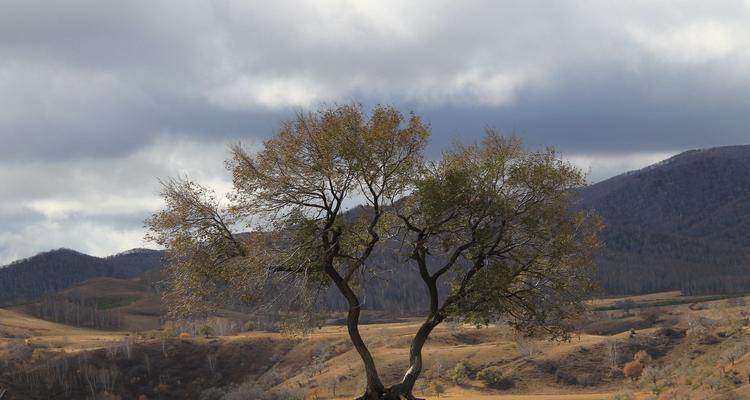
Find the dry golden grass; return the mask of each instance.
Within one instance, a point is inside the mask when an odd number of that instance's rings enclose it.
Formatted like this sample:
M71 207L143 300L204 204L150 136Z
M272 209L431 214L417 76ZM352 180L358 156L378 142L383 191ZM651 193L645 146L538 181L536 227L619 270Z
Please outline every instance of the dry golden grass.
M634 302L651 302L674 299L681 297L681 291L670 291L668 292L660 292L634 296L622 297L611 297L594 299L589 303L594 307L607 307L626 300L630 300Z
M638 398L646 399L650 388L643 383L632 383L620 377L606 377L589 386L564 384L556 381L554 374L540 370L539 364L551 360L574 374L607 371L606 346L614 341L623 347L658 335L655 327L637 330L633 339L629 330L613 335L582 334L567 342L532 341L533 354L529 355L526 348L507 327L492 326L479 329L467 326L457 327L442 325L435 330L424 351L425 368L416 392L419 397L437 399L427 382L440 382L447 391L439 397L447 399L564 400L588 400L609 399L613 393L626 387L638 393ZM660 324L669 324L683 330L701 318L709 327L710 333L720 339L715 344L702 344L689 337L672 341L655 349L661 353L654 365L675 366L674 379L666 387L683 394L687 398L713 398L707 388L719 369L736 372L743 380L732 389L739 398L750 398L750 353L736 360L732 366L720 357L733 346L750 340L748 329L740 324L750 316L750 306L732 304L725 299L702 303L698 307L685 304L658 308ZM364 380L359 357L349 343L345 326L326 326L296 342L290 351L280 355L274 367L264 374L253 378L259 381L273 381L277 388L303 389L311 396L331 399L335 385L336 398L351 398L360 391ZM0 343L27 338L38 352L72 352L101 348L121 341L128 334L76 328L35 319L14 311L0 309ZM398 323L363 325L361 331L375 357L381 376L386 383L397 382L406 368L409 343L420 322L416 319ZM459 362L467 363L474 371L490 366L497 368L514 382L514 387L504 391L486 389L478 380L470 380L460 386L453 385L448 378L448 371ZM277 333L249 332L230 337L181 339L198 345L219 346L261 339L274 340L289 339ZM675 293L639 296L639 301L660 300Z

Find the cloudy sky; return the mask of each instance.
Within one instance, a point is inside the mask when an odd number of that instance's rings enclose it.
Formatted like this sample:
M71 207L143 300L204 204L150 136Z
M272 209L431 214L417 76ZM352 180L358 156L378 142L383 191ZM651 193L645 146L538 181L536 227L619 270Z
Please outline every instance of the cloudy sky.
M750 143L750 1L370 1L287 1L259 2L220 0L114 0L0 0L0 264L52 248L65 247L102 256L143 245L143 219L159 207L157 178L182 174L226 190L228 177L222 163L228 144L240 140L252 147L272 134L279 121L295 111L334 102L389 103L424 116L433 126L432 156L454 141L474 141L486 126L520 134L531 147L553 145L598 181L690 148Z

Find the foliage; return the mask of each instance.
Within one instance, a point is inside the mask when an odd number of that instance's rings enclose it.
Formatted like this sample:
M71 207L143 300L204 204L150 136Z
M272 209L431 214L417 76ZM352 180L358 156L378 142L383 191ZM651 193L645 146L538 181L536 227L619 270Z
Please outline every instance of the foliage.
M590 213L573 211L576 190L586 183L583 174L551 150L526 151L517 137L505 138L490 129L481 143L454 147L437 162L425 162L422 155L430 130L415 114L406 118L392 107L378 107L368 115L359 106L336 106L313 113L301 113L285 123L257 154L250 154L239 145L232 147L232 158L226 163L232 174L234 189L226 206L212 190L188 179L165 180L162 194L167 206L148 220L148 238L167 249L171 263L170 309L175 316L211 311L201 305L238 304L265 306L283 303L307 326L312 326L310 316L320 292L334 285L348 305L347 325L351 340L364 364L367 378L366 397L377 398L384 394L409 397L422 367L421 348L434 327L446 320L465 321L479 326L501 318L527 336L542 332L556 338L568 338L571 320L581 315L587 295L592 288L593 266L591 255L598 245L599 220ZM398 241L406 245L430 297L430 312L412 341L409 368L401 383L387 390L381 382L373 359L358 330L361 306L358 291L362 280L379 268L371 256L377 247ZM343 215L343 209L359 198L366 204L352 213ZM439 286L451 282L448 295L442 300ZM251 230L241 236L233 232L238 226Z
M643 371L643 366L640 361L634 360L627 363L623 366L623 373L626 378L633 380L637 380L641 375Z
M633 360L639 361L642 365L646 365L650 364L653 360L649 353L644 350L640 350L634 355Z
M437 382L433 382L431 386L433 393L435 393L437 398L441 398L440 397L441 394L445 393L445 388L441 383Z
M437 266L430 279L436 280L445 275L452 276L452 289L441 310L436 311L439 317L462 320L474 324L484 324L502 318L522 332L530 335L540 330L557 337L564 337L569 330L565 323L569 317L582 315L584 295L592 289L593 264L590 256L598 244L596 236L599 226L597 219L583 213L571 212L572 190L584 184L584 178L580 171L559 159L552 149L532 153L524 150L518 137L505 138L490 129L482 143L468 146L459 146L444 155L444 159L427 167L423 176L417 181L414 196L401 207L400 214L415 235L416 251L412 258L428 263L426 243L432 243L446 254L448 261Z
M462 385L467 381L468 377L468 368L466 364L462 362L458 362L453 368L448 371L450 381L456 385Z
M213 335L213 329L210 325L206 324L202 325L198 328L198 334L202 336L207 337Z
M504 377L499 369L493 367L489 367L480 371L477 375L477 379L481 380L488 387L496 389L507 389L513 386L512 380Z
M639 380L645 382L652 386L652 391L658 391L658 387L657 385L658 381L664 377L665 375L664 369L654 366L646 366L643 370Z

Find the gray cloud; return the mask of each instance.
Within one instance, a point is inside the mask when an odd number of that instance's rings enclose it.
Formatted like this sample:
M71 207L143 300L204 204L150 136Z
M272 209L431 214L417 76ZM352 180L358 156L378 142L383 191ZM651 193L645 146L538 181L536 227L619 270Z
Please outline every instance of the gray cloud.
M280 120L295 110L332 102L392 103L425 116L433 124L434 136L429 152L434 157L452 141L478 139L486 126L520 134L532 146L554 145L598 180L685 149L748 142L750 94L750 2L685 1L679 4L646 2L530 1L407 2L285 1L263 4L229 0L104 2L93 0L54 2L6 0L0 13L0 219L0 262L60 245L103 254L139 244L142 218L158 206L156 178L185 172L226 187L227 179L221 163L226 142L242 139L255 143L271 134Z

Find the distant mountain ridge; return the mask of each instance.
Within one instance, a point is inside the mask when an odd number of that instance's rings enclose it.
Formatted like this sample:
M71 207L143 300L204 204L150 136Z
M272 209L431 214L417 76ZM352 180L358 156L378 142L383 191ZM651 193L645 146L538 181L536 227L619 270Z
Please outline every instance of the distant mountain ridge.
M625 173L584 188L580 192L579 207L600 213L606 225L601 237L606 247L597 254L598 279L605 294L633 294L680 289L686 294L731 293L750 292L750 146L729 146L688 151L642 169ZM58 249L15 262L0 269L0 305L33 299L44 294L61 290L95 277L128 278L161 268L163 252L149 249L133 249L105 258L93 257L68 249ZM407 289L422 284L416 270L405 265L408 261L398 245L385 243L377 248L372 258L374 264L390 266L403 265L409 269L397 279L388 279L389 272L379 273L379 278L365 284L364 308L407 313L424 309L426 304L422 294ZM339 294L332 290L322 300L328 307L339 308L344 306Z
M0 305L4 305L33 300L42 295L64 289L92 278L100 277L123 278L131 278L142 274L148 271L161 268L163 252L155 250L137 249L104 258L87 255L74 250L62 248L41 253L31 257L16 261L0 269Z
M602 216L607 226L602 234L606 247L597 258L602 285L607 293L620 294L679 289L689 294L750 291L750 146L726 146L685 152L643 169L622 174L585 188L581 192L580 204L583 208L594 210Z

